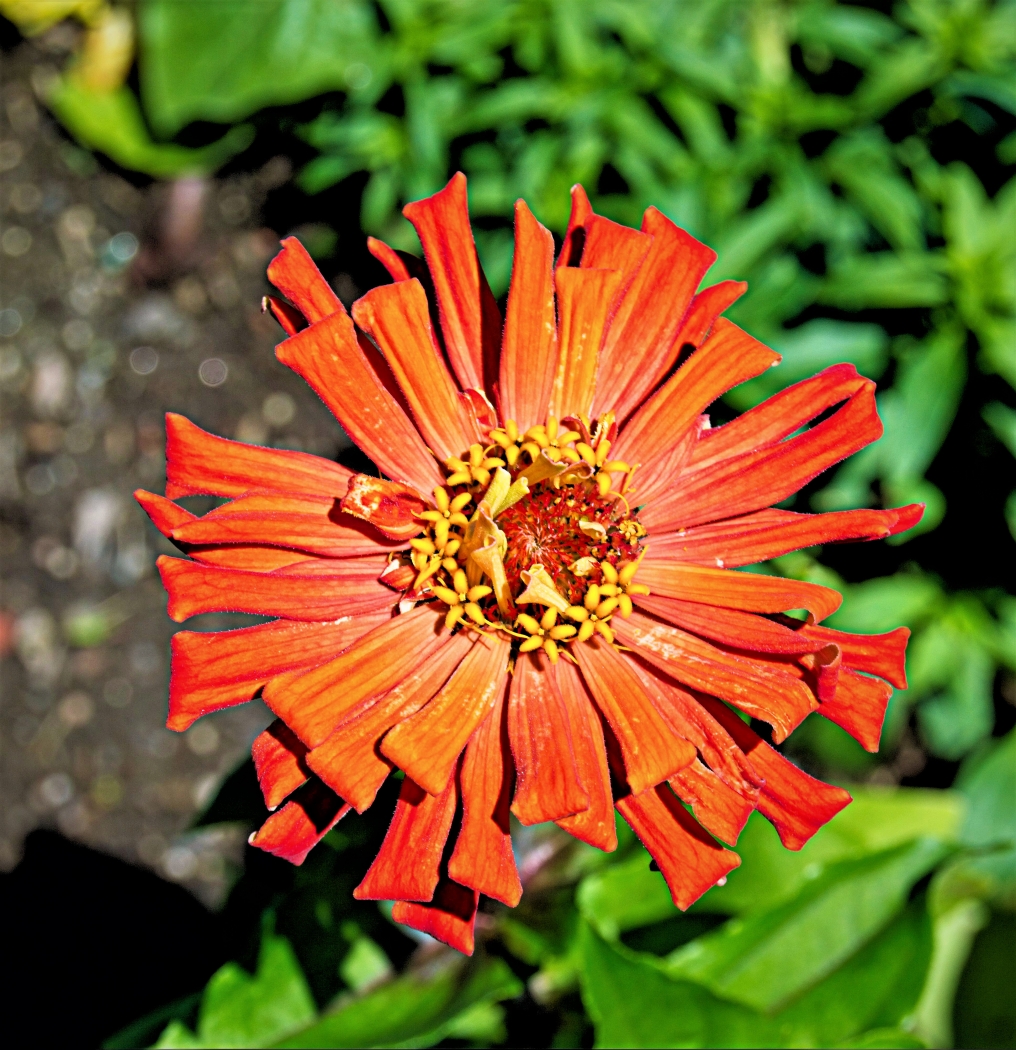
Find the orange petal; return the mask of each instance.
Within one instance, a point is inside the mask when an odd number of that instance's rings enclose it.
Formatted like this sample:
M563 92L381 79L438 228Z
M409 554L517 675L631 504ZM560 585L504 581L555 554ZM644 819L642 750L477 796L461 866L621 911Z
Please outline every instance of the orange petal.
M387 734L381 744L381 752L432 795L445 790L458 758L470 737L492 707L504 686L510 649L507 644L489 635L481 635L457 671L441 690L422 710L400 723Z
M803 433L767 448L734 456L685 475L664 498L645 508L641 517L646 527L662 529L691 526L713 520L741 515L780 501L797 491L821 472L879 438L884 432L876 410L873 383L868 382L832 416ZM704 436L695 448L707 443Z
M398 483L357 473L350 480L348 492L341 501L341 507L344 512L368 522L385 535L395 540L405 541L419 535L423 528L417 518L428 506L413 489Z
M840 726L857 739L866 750L873 753L878 751L887 705L894 689L886 682L847 670L842 670L839 674L834 695L828 698L823 697L819 709L820 714Z
M640 664L640 670L651 676L657 688L654 701L660 713L677 734L693 743L707 766L730 787L754 806L757 802L758 790L763 781L729 733L709 713L696 698L655 669Z
M616 807L657 863L670 891L675 905L683 911L741 862L738 854L724 848L715 841L683 807L668 785L662 784L639 795L627 795L617 800Z
M594 410L596 416L612 409L621 421L630 414L669 371L681 350L674 337L691 303L697 287L716 257L715 252L678 227L652 206L645 213L642 226L643 236L652 236L651 248L634 281L619 305L603 344L601 368Z
M409 280L411 275L405 262L398 252L385 243L373 237L368 236L366 243L369 251L387 270L393 281Z
M361 558L342 561L341 576L330 575L263 573L214 567L163 555L156 561L163 583L169 595L168 614L176 623L203 612L231 611L309 621L330 621L344 616L374 613L392 606L392 593L376 579L386 564L383 559ZM292 567L301 570L306 562Z
M585 241L581 262L581 268L615 270L621 271L622 277L617 293L618 316L623 324L624 320L631 312L626 299L626 293L635 280L641 283L643 277L641 269L654 241L652 234L638 231L598 215L592 215L585 225Z
M490 713L469 740L459 772L460 790L462 801L462 822L448 866L448 875L457 884L468 887L513 907L519 903L522 891L513 853L509 822L513 769L506 722L505 697L503 691Z
M197 516L162 496L138 488L133 494L135 499L144 510L160 533L165 536L170 536L173 530L189 522L198 520Z
M255 739L252 748L252 757L267 808L273 811L288 796L309 779L310 771L305 761L307 749L284 723L277 719Z
M282 250L269 264L267 273L269 281L293 302L311 324L340 311L344 312L343 305L322 275L302 244L294 237L287 237L282 242Z
M741 517L698 526L667 535L653 537L652 551L654 558L721 567L735 567L765 561L789 552L834 541L881 539L895 533L900 511L909 511L910 507L891 510L858 510L811 514L772 509L761 510Z
M826 823L851 801L851 796L843 789L826 784L808 775L763 741L733 712L711 697L702 697L701 701L707 709L728 731L765 781L759 797L758 809L776 828L785 847L797 851Z
M651 619L635 611L629 619L611 622L618 640L640 655L649 663L681 683L719 697L753 716L766 721L773 727L774 740L781 743L818 704L807 686L789 673L777 670L759 661L732 655L686 632Z
M571 208L568 224L556 266L561 267L578 267L581 261L586 237L586 228L594 214L586 192L580 184L574 184L571 189Z
M347 617L332 623L313 624L282 620L237 630L218 632L178 631L172 638L172 670L170 683L168 729L183 731L202 715L252 699L259 689L277 675L296 669L305 669L328 661L379 623L389 619L388 612L364 617Z
M722 841L734 846L755 805L725 784L721 778L696 759L669 779L670 786L682 801L691 807L698 821L710 832Z
M442 857L455 813L459 792L455 780L451 777L444 791L436 796L428 793L406 776L403 782L393 818L381 848L364 878L353 892L354 899L363 900L388 900L431 901L439 880Z
M652 546L641 563L638 580L648 586L653 595L758 613L774 613L803 608L812 613L816 620L824 619L837 610L842 602L842 596L836 591L820 585L773 576L659 560Z
M568 715L573 753L578 776L590 799L589 809L559 820L555 823L570 834L596 848L609 852L617 848L613 798L601 719L578 669L566 659L549 668L549 674L554 677Z
M439 691L472 646L475 638L467 632L453 635L435 654L414 667L403 680L376 703L371 696L363 701L360 709L345 718L325 741L309 753L306 764L329 786L362 813L373 803L377 792L393 767L379 752L378 745L382 737L395 725L416 712Z
M872 383L857 373L854 365L845 363L828 367L816 375L788 387L728 423L707 432L692 455L692 469L700 469L714 463L776 444L833 406L850 398Z
M548 661L534 653L517 657L512 679L508 715L508 726L512 753L518 778L511 810L523 825L531 825L566 817L588 810L590 802L575 761L568 710L558 688L556 677L550 674Z
M905 652L911 629L900 627L885 634L873 635L856 635L817 625L805 625L800 632L806 637L825 644L836 644L842 652L845 665L850 668L882 677L899 689L906 689Z
M711 403L732 387L759 374L780 361L780 356L724 318L720 317L708 339L645 404L622 430L611 454L628 461L646 464L666 453L676 440Z
M362 557L398 549L399 544L343 513L338 500L331 497L274 494L242 497L210 512L203 517L177 526L171 533L173 540L189 544L224 545L236 544L251 546L258 544L290 547L332 558ZM359 474L349 480L352 486Z
M664 621L705 638L739 649L790 654L812 652L822 648L825 643L807 638L801 632L767 618L750 613L687 601L658 597L654 595L636 597L636 605Z
M293 335L307 326L307 321L303 314L291 305L273 296L265 296L262 301L262 314L268 310L288 335Z
M748 290L748 284L743 281L725 280L704 289L694 296L674 339L672 346L679 353L684 346L689 345L699 347L712 328L717 318Z
M339 820L349 813L351 808L320 782L313 780L298 790L285 805L273 813L250 840L250 844L299 866L303 863L310 851Z
M459 171L438 194L406 205L402 212L416 228L434 284L445 348L461 387L492 391L496 378L502 325L499 311L479 263L469 221L465 176ZM458 456L468 443L450 454Z
M558 361L548 414L561 418L571 415L588 415L591 409L595 387L599 351L607 321L623 276L618 270L560 267L555 272L558 313Z
M291 675L275 680L265 689L264 699L273 712L283 719L309 747L314 748L322 744L337 726L366 700L383 696L448 642L450 634L440 631L440 619L428 606L418 606L409 612L389 619L373 629L342 654L308 674Z
M167 473L166 496L171 499L200 494L236 496L258 491L290 491L337 496L345 492L352 472L336 463L306 453L257 447L211 435L180 415L166 413L167 443L166 447Z
M357 323L382 350L409 404L418 428L430 448L442 459L463 454L470 444L482 440L468 402L461 395L445 364L432 329L426 295L420 282L413 280L375 287L353 305L353 315Z
M502 420L514 419L523 433L531 426L545 422L557 363L557 338L553 272L553 236L535 219L523 200L515 203L515 246L500 365L498 397Z
M421 491L428 491L444 479L414 424L401 403L401 394L388 366L375 347L357 337L352 321L344 311L289 338L276 347L277 358L304 378L322 399L352 439L378 466L383 473L397 480L409 483ZM343 486L332 493L339 496L346 491Z
M395 902L392 912L392 920L432 936L469 957L474 950L474 930L479 894L447 879L442 879L431 903Z
M658 712L631 661L612 646L597 642L573 647L584 680L602 713L616 736L621 748L627 780L633 792L637 794L660 783L695 758L695 750L692 745L676 736Z

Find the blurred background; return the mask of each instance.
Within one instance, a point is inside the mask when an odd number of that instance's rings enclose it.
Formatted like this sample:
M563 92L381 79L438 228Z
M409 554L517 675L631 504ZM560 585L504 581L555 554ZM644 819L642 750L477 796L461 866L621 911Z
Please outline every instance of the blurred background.
M1016 1046L1016 547L1016 3L975 0L839 3L823 0L226 0L0 0L0 611L2 783L0 913L8 957L22 961L4 990L9 1031L28 1040L118 1046L593 1045ZM889 543L835 546L788 555L763 570L839 587L846 601L829 625L860 633L910 626L909 690L893 695L880 752L871 756L835 725L812 715L783 749L810 773L849 787L858 800L799 854L783 854L771 829L754 816L741 838L742 867L682 917L629 832L606 858L547 828L515 829L526 898L514 914L498 906L480 914L480 951L469 963L392 925L379 909L348 898L388 825L391 798L340 825L299 870L245 847L264 812L247 753L271 715L258 702L204 719L182 736L164 730L171 632L153 559L174 549L149 526L130 492L164 485L163 412L178 410L217 434L363 464L315 395L273 358L280 331L260 312L265 267L283 235L299 236L346 305L386 276L364 248L367 233L419 253L401 205L439 189L455 169L466 172L478 249L495 295L505 296L512 262L512 202L521 195L557 236L565 229L571 184L582 182L600 213L635 227L652 204L719 252L707 283L731 276L750 283L730 317L785 356L782 366L732 392L711 414L722 421L829 364L849 360L878 383L885 437L796 496L796 510L927 503L923 524ZM189 629L219 629L252 621L224 614L189 622Z

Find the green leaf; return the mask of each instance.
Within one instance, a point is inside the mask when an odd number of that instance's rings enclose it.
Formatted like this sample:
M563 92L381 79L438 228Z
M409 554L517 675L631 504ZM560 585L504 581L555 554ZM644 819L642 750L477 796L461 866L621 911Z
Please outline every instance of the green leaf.
M942 261L932 252L915 252L905 253L875 252L846 259L833 267L822 288L819 298L820 302L846 310L885 308L929 307L942 305L949 300L949 286L942 272Z
M978 934L959 985L954 1012L956 1047L1004 1047L1013 1045L1013 1034L1016 1030L1016 998L1012 994L1012 968L1013 946L1016 942L1016 915L995 913L987 927Z
M135 96L129 88L123 87L110 92L93 92L84 87L71 75L59 81L48 101L55 114L80 143L105 155L122 167L160 178L211 173L232 156L246 148L253 139L253 129L247 126L232 127L218 142L198 149L154 142L148 132Z
M942 602L944 597L940 585L929 576L916 572L908 572L871 580L845 588L844 605L828 619L829 627L856 633L882 633L904 625L915 626L925 620Z
M449 955L424 971L408 973L360 997L341 1002L337 1009L324 1015L317 1023L277 1044L281 1047L423 1047L433 1045L450 1036L456 1025L490 1024L490 1014L476 1013L480 1006L520 995L523 987L502 959L482 958L469 962ZM468 1011L475 1011L464 1019Z
M660 872L650 870L650 856L643 848L637 848L629 859L587 876L580 884L576 893L576 903L580 911L601 936L614 941L621 932L654 923L678 914L664 880Z
M923 1050L927 1045L924 1041L906 1030L896 1027L889 1027L870 1030L851 1039L835 1044L839 1048L848 1048L848 1050L891 1050Z
M997 438L1002 442L1012 455L1016 458L1016 411L997 401L986 405L982 411L982 417L989 425Z
M388 76L386 50L379 36L372 5L361 0L260 0L255 5L243 0L148 0L139 6L141 92L147 116L158 133L169 137L195 119L231 124L266 106L293 103L330 90L381 92Z
M1008 735L985 752L968 760L957 782L957 787L968 799L967 817L961 830L961 842L972 847L983 847L1000 845L1016 845L1016 730L1012 730Z
M772 1010L829 974L889 922L903 904L911 886L942 859L947 849L938 839L922 840L858 860L843 861L830 867L792 900L769 911L733 921L719 930L677 950L669 959L669 973L703 983L717 994L763 1010Z

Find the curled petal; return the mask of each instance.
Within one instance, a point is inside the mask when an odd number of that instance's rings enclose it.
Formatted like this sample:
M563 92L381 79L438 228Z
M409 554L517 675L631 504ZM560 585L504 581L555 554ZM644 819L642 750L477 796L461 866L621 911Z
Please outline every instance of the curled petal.
M442 879L430 903L417 903L398 901L393 906L392 919L435 938L468 956L473 955L475 920L480 893L461 886L449 879Z
M299 866L303 863L310 851L339 820L349 813L351 808L319 781L314 780L301 787L286 804L274 812L250 840L250 844Z
M696 818L710 832L722 841L734 846L755 805L751 801L731 788L717 775L696 759L669 778L669 784L681 801L691 806Z
M345 311L338 297L328 284L304 247L294 236L282 240L282 250L268 265L268 279L293 302L309 323L317 322L336 312Z
M307 781L311 773L305 761L308 748L278 719L255 739L252 748L252 757L267 809L274 810L290 794Z
M417 516L429 506L413 489L399 483L357 474L350 479L348 490L341 502L341 507L344 512L368 522L385 535L394 540L405 541L418 535L423 530Z

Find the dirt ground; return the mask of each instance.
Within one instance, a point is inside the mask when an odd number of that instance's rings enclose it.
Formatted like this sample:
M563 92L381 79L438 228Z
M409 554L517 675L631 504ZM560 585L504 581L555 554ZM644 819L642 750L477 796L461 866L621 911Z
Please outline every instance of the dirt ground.
M62 60L60 39L22 45L4 57L0 83L0 616L0 868L15 866L27 832L43 825L184 884L210 905L221 900L243 848L238 833L218 828L190 831L189 825L271 716L257 703L206 718L180 736L165 729L171 624L154 564L157 554L176 551L150 525L130 494L137 488L164 491L164 412L178 410L214 433L334 457L346 439L314 394L272 356L281 330L260 311L265 265L278 246L278 235L257 222L264 195L289 177L288 163L280 157L255 174L218 181L188 180L138 189L68 142L38 101L38 87ZM210 629L252 621L233 616L206 616L187 623L188 629Z

